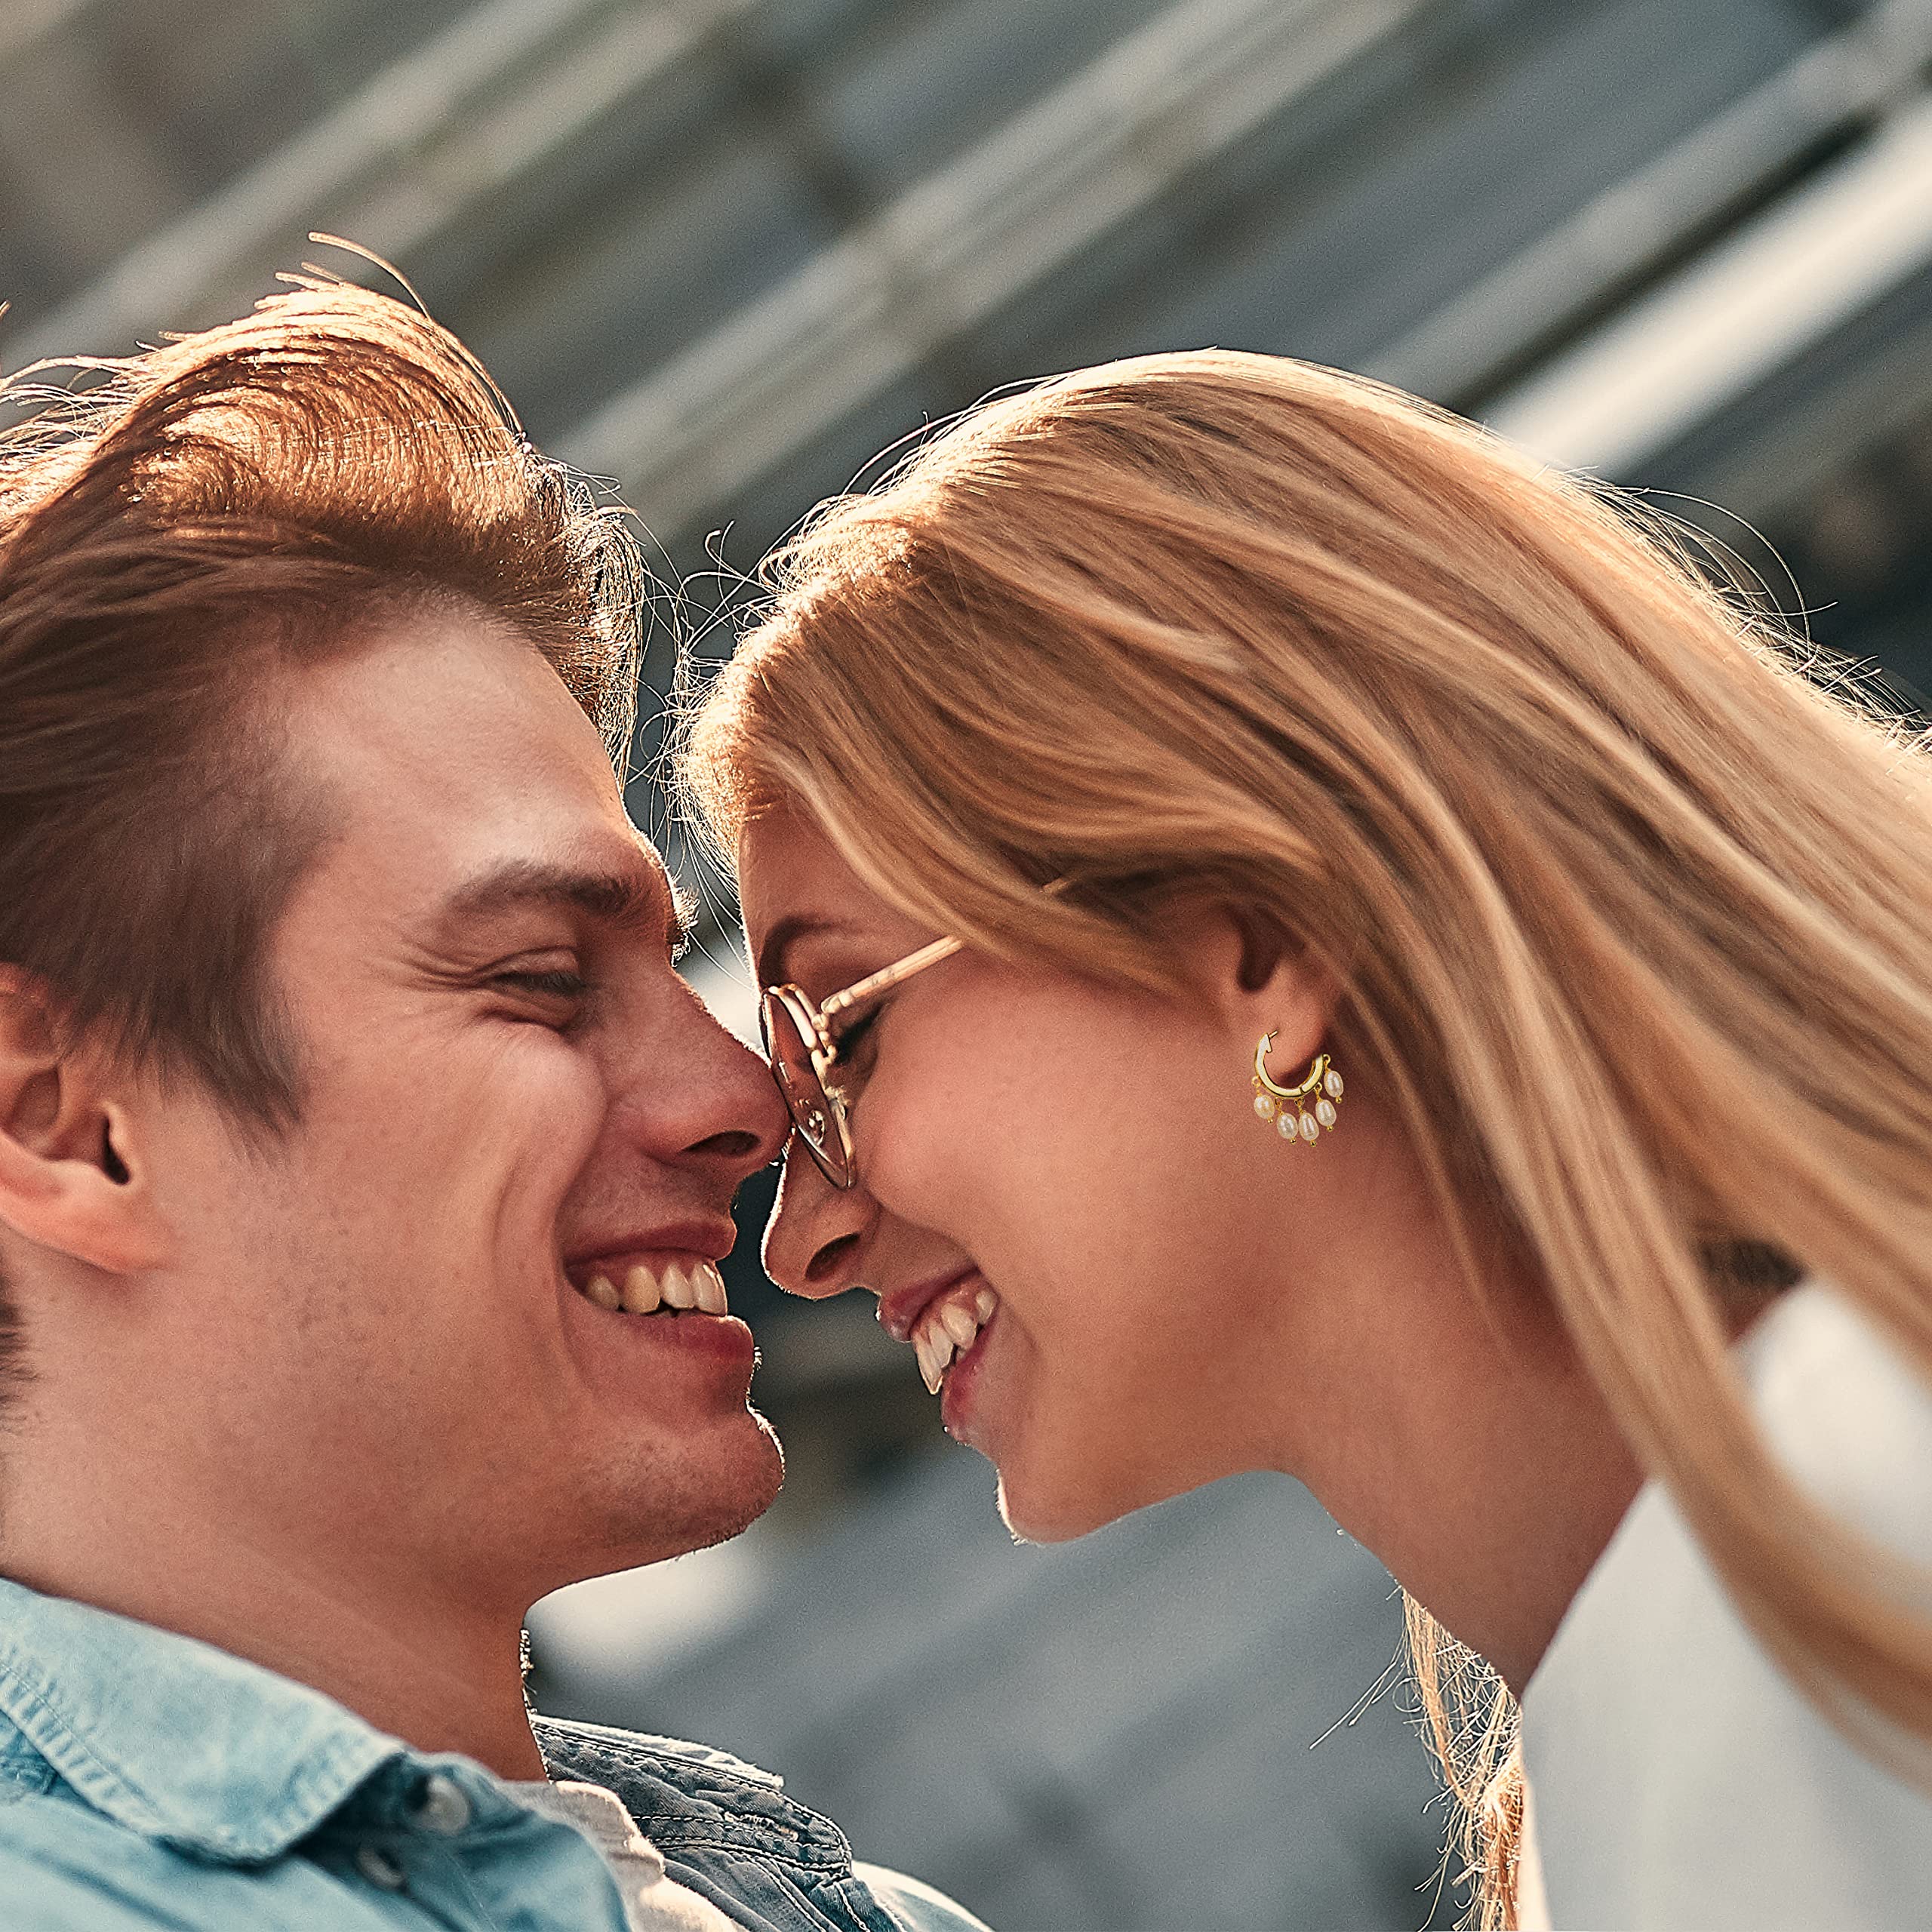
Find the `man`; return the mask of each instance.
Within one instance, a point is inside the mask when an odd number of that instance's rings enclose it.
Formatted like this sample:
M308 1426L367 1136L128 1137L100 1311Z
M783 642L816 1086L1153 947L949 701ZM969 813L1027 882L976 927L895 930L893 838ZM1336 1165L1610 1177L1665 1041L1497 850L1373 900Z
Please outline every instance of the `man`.
M518 1645L528 1604L563 1583L734 1535L768 1506L782 1473L778 1446L747 1403L752 1338L722 1308L734 1191L782 1149L786 1122L764 1068L715 1023L676 974L679 913L659 861L626 820L611 760L626 743L636 673L638 570L629 539L528 448L474 360L428 320L387 299L311 281L236 323L135 357L0 440L0 1921L10 1928L669 1927L965 1927L957 1907L891 1874L857 1875L837 1830L720 1753L526 1716Z

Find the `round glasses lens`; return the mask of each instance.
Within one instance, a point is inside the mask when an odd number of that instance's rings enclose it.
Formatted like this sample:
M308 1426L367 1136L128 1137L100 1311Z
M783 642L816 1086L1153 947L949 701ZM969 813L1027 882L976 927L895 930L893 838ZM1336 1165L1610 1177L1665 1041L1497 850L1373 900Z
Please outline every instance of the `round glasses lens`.
M761 1004L761 1026L768 1056L796 1129L823 1168L841 1184L846 1165L843 1143L833 1107L813 1066L811 1048L789 1006L775 993L768 992Z

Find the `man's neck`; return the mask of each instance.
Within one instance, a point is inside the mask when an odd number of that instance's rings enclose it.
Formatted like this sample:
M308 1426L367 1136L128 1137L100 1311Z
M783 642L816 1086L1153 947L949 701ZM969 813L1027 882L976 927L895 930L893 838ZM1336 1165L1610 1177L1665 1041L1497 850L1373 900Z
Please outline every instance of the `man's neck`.
M35 1537L34 1523L11 1526L0 1558L0 1570L32 1588L82 1601L198 1639L323 1693L372 1724L420 1750L466 1754L506 1777L534 1780L545 1774L522 1698L521 1614L504 1604L481 1612L464 1592L438 1591L431 1579L372 1574L367 1551L357 1572L307 1548L295 1554L239 1539L225 1540L211 1555L207 1541L180 1538L166 1510L146 1512L155 1534L109 1539ZM185 1568L171 1549L193 1548L200 1560Z

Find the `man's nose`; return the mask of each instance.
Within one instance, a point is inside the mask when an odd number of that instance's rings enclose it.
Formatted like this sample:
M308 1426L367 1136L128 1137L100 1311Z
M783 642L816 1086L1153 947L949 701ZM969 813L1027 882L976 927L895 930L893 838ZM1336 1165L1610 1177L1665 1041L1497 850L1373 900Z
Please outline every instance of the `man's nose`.
M629 1069L627 1106L638 1131L657 1145L660 1155L719 1179L732 1186L780 1158L790 1131L790 1118L766 1062L726 1029L689 989L681 989L683 1010L677 1030L683 1037L675 1047L662 1032L635 1041Z
M844 1191L832 1187L806 1154L795 1147L786 1164L774 1213L765 1232L762 1259L769 1278L788 1292L814 1300L827 1298L857 1285L867 1235L877 1211L861 1183Z
M727 1036L733 1063L729 1123L695 1141L687 1152L716 1158L737 1170L740 1180L780 1158L791 1131L790 1116L765 1060L731 1036Z

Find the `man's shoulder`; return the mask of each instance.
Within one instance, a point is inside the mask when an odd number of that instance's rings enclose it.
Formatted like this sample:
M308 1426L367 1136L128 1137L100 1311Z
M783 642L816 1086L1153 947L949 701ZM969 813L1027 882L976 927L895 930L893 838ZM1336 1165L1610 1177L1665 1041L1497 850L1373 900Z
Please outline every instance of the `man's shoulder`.
M780 1777L724 1751L688 1740L556 1718L534 1718L535 1736L552 1776L583 1779L616 1792L680 1881L706 1893L751 1926L780 1927L794 1924L784 1894L802 1887L821 1916L796 1921L862 1932L986 1932L980 1921L931 1887L884 1868L855 1863L851 1845L836 1823L787 1793ZM777 1882L770 1888L759 1881L763 1873Z

